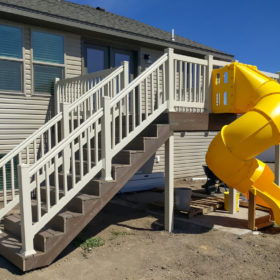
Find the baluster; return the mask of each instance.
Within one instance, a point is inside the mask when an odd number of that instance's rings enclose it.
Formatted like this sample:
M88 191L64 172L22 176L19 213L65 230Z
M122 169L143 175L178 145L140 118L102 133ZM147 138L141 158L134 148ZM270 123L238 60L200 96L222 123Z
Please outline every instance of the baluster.
M14 199L15 195L15 175L14 177L15 173L14 175L15 170L14 169L14 158L12 158L11 161L11 187L12 195L12 199Z
M48 151L52 150L51 149L51 132L50 127L47 132L48 138Z
M145 119L149 118L148 117L148 90L147 81L147 77L145 80Z
M40 137L41 143L41 157L45 156L44 155L44 143L43 132Z
M135 89L133 89L132 92L132 101L131 99L132 107L132 131L134 131L136 123L136 119L135 104Z
M6 206L7 202L7 186L6 171L6 164L4 164L2 168L3 184L3 197L4 207Z
M139 121L139 125L141 124L142 120L142 83L140 82L138 89L138 107Z
M166 71L165 67L166 69L165 62L162 67L162 104L164 104L164 103L167 99L166 84Z
M190 64L190 71L189 75L190 89L190 100L188 101L192 102L194 101L193 94L193 82L192 78L193 80L192 74L193 70L193 66L191 62Z
M159 108L160 104L160 83L159 72L159 68L157 68L156 73L157 73L156 77L157 91L157 108Z
M203 98L202 102L206 103L205 102L206 98L205 99L206 95L206 67L204 64L203 69Z
M81 180L84 175L84 169L83 154L82 136L82 134L80 134L79 139L79 157L80 173L80 178Z
M54 160L54 177L55 193L55 204L57 204L59 200L59 176L58 171L59 167L57 161L58 160L57 155L55 155Z
M59 144L58 143L58 123L55 123L55 127L54 125L55 129L55 145Z
M90 126L87 130L87 157L88 173L89 173L91 169L91 142L90 131L91 127Z
M75 158L75 141L72 141L71 144L71 158L72 174L72 188L74 188L76 183L76 168L75 161L76 163Z
M202 102L202 98L201 93L202 95L201 88L201 66L199 63L198 68L198 78L199 76L198 85L199 90L198 88L199 99L198 102Z
M126 111L125 109L126 113L126 136L128 136L130 128L129 130L129 117L130 113L129 102L129 95L128 93L125 99L125 103L126 109L125 107ZM114 109L113 110L114 112Z
M47 212L49 212L50 208L50 187L49 172L49 168L50 162L47 162L45 166L45 176L46 192L46 204Z
M186 61L184 64L185 73L184 74L184 83L185 81L184 86L185 84L184 91L184 100L185 102L187 101L187 97L188 81L188 73L187 68L188 70L188 65Z
M30 163L29 158L29 144L26 148L26 163L29 164Z
M197 64L194 64L194 100L192 101L197 102Z
M154 72L152 72L150 76L151 84L151 113L153 113L154 109L154 86L153 81L154 83L153 78L153 76Z
M36 138L33 142L33 148L34 160L34 164L37 160L36 154L37 150L37 149L36 145L37 147L36 142L37 144L36 140Z
M182 71L183 73L182 65L182 61L179 61L179 78L178 76L179 80L179 101L182 101L183 100L182 93Z
M112 137L111 135L112 141L112 149L114 149L116 141L116 119L115 115L116 111L116 107L115 105L112 109Z
M98 143L99 145L98 140L98 121L96 121L94 127L95 131L94 133L94 137L95 153L95 164L96 166L99 160L99 154L98 154L99 152L98 145L99 147Z
M123 135L122 130L122 108L123 110L122 106L123 100L122 98L119 102L119 142L121 142L122 138L122 133Z
M39 172L40 171L36 172L35 177L36 188L37 196L37 221L40 221L42 213L41 210L41 194L39 178Z

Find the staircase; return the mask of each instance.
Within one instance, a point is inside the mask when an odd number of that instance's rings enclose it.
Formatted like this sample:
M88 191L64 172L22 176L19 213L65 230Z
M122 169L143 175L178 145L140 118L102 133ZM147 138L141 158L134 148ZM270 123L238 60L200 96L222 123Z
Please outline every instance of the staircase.
M207 106L206 92L212 67L210 61L173 54L171 48L145 71L128 84L128 63L110 71L95 84L90 87L86 78L68 99L67 94L69 87L65 81L58 82L56 87L57 101L57 115L2 159L0 163L4 176L3 194L4 206L0 211L0 218L3 218L4 229L0 237L0 254L9 260L22 270L26 271L49 265L75 237L113 197L145 162L166 142L172 133L169 124L158 124L157 119L163 112L178 110L203 112ZM15 164L15 158L19 158L18 173L18 189L15 183L15 174L11 173L12 188L8 191L13 195L8 199L6 183L6 164ZM19 202L20 210L9 213Z

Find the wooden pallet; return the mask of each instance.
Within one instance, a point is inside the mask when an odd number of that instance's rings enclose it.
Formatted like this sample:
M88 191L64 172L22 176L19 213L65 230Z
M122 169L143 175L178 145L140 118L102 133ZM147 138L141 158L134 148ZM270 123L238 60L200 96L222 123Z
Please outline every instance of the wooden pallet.
M223 209L224 205L223 200L217 197L212 196L208 196L201 194L193 193L192 196L192 200L190 204L190 210L188 211L177 210L175 206L175 210L176 214L183 215L189 219L199 215L204 215L215 211L218 209ZM151 207L162 208L164 207L164 203L161 201L157 201L159 202L154 202L150 204Z

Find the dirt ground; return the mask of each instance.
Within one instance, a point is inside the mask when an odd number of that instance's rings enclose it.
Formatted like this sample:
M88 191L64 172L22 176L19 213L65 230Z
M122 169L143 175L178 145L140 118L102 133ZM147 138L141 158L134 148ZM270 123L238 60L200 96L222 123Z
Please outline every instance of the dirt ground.
M53 264L48 267L23 274L7 261L0 257L0 280L20 279L41 280L52 280L70 279L81 280L85 279L112 280L141 280L176 279L180 280L193 279L205 279L209 280L226 279L280 279L280 232L279 228L270 228L256 235L251 232L243 235L238 235L185 222L182 218L176 218L174 233L170 234L163 230L163 210L161 209L151 211L146 209L140 204L133 202L125 203L130 195L122 195L106 206L103 210L84 230L80 236L85 239L97 236L104 240L105 244L88 252L84 251L79 245L79 240L74 241Z

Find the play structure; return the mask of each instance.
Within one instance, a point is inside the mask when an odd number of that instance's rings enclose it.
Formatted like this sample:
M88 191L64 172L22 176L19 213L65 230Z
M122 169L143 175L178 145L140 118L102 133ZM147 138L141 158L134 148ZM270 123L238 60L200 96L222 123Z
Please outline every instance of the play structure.
M274 182L274 174L266 164L255 158L258 155L272 146L280 143L280 84L273 79L268 77L261 72L256 67L235 62L222 68L213 70L212 75L212 107L213 113L232 113L245 114L230 124L223 127L220 133L214 138L209 147L206 157L206 161L210 169L214 172L216 176L222 180L230 187L234 188L244 194L248 197L253 195L255 199L254 203L270 208L274 215L275 222L280 226L280 188Z

